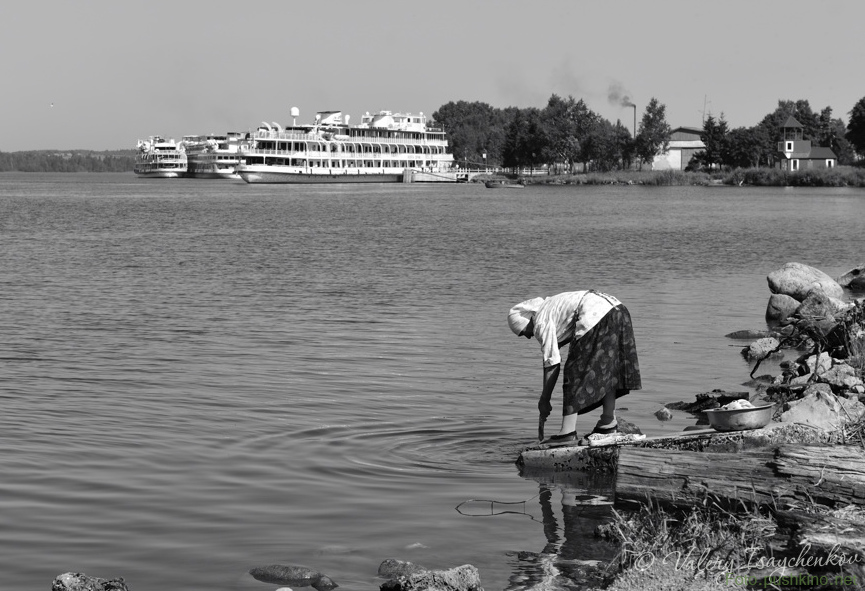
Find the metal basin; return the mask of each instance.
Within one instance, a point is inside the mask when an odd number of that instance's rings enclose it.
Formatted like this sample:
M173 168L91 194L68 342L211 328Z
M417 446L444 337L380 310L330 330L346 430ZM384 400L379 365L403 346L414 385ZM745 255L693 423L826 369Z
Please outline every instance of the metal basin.
M706 410L705 413L711 426L718 431L734 431L756 429L766 426L772 419L774 408L773 404L749 408L732 410L714 409Z

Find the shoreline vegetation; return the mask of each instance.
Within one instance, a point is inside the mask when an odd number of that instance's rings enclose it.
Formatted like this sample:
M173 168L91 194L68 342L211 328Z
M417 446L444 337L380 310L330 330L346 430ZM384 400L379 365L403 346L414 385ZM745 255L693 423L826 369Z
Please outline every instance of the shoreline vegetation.
M850 166L838 166L830 169L812 169L790 172L778 169L761 167L709 173L667 170L663 171L633 171L629 170L567 174L520 175L514 174L486 174L475 177L472 182L483 182L487 180L517 180L527 185L633 185L656 186L715 186L790 187L865 187L865 168Z
M766 316L770 328L778 337L761 337L741 352L754 365L751 374L760 397L777 405L784 411L780 418L809 433L798 442L738 447L722 450L745 476L726 492L682 465L664 477L672 481L688 473L684 487L670 496L658 491L640 500L629 498L617 479L617 508L609 522L597 528L595 535L618 546L620 551L604 572L605 591L667 590L690 589L708 591L737 588L865 590L865 505L861 486L865 460L865 413L862 406L865 396L865 300L861 299L864 283L858 280L862 266L836 280L799 263L790 263L767 277L773 297L790 297L797 306ZM786 349L800 356L780 363L782 374L753 377L762 362ZM724 473L718 452L704 459L717 473ZM770 466L773 477L762 483L758 472L761 465ZM780 468L789 453L800 459L791 462L792 476ZM837 299L844 287L853 293L853 303ZM809 405L815 400L827 401L821 418L821 405ZM751 356L759 344L769 347ZM728 338L743 338L745 334L731 333ZM846 377L839 381L831 376L843 373ZM764 483L768 495L759 496Z

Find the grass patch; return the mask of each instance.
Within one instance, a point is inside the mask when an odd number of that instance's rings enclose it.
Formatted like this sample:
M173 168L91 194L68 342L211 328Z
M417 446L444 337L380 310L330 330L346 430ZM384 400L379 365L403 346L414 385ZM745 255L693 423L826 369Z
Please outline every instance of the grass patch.
M865 172L862 168L846 166L838 166L833 168L813 169L808 169L791 172L785 171L775 168L760 168L736 169L726 174L722 181L727 185L772 186L830 187L865 187Z
M709 499L705 499L703 504L676 512L666 510L651 502L641 505L639 510L629 514L614 512L614 521L598 529L600 536L617 544L621 549L611 564L614 576L630 570L643 570L660 564L670 569L691 571L697 578L717 581L728 574L741 574L769 551L770 541L776 530L775 521L755 508L739 514L731 513Z

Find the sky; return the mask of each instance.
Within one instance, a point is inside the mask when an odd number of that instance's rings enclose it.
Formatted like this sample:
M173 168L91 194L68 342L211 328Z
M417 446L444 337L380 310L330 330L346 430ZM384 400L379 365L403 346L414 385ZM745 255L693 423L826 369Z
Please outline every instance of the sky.
M340 110L358 124L363 113L384 110L430 114L449 101L481 101L496 107L543 107L552 94L584 100L597 114L633 128L634 110L621 104L625 96L637 105L638 119L653 96L665 105L669 125L701 127L704 114L723 115L731 127L754 126L783 99L806 99L817 113L828 105L845 123L854 104L865 95L865 3L861 0L722 0L585 1L581 0L436 0L315 0L187 0L132 2L117 0L29 0L3 3L0 22L0 151L47 149L123 150L152 135L168 137L255 129L262 122L292 123L291 107L301 110L297 123L311 123L317 111Z

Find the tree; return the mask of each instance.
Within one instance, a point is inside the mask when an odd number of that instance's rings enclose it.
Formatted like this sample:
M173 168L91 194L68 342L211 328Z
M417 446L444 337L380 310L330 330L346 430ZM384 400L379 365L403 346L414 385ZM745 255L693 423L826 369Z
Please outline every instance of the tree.
M831 148L837 157L839 164L849 164L853 162L854 158L853 148L845 137L846 129L842 119L832 118L832 108L828 106L821 111L819 118L820 128L819 145Z
M713 168L724 164L724 156L727 150L727 141L728 125L722 113L717 121L710 113L704 123L701 135L701 139L705 145L705 149L695 154L689 164L689 168Z
M482 102L451 101L438 109L432 116L436 124L441 125L447 133L451 150L456 160L467 160L471 163L483 163L483 154L487 154L487 162L493 164L501 161L505 138L505 131L513 116L513 110L501 110Z
M765 127L758 125L750 128L741 127L731 130L727 135L722 161L723 165L733 168L737 167L746 168L759 166L768 145L774 145L768 137Z
M668 149L671 130L665 119L665 105L661 104L656 98L652 97L641 120L636 141L636 153L640 160L641 164L652 162L655 156L664 152Z
M585 143L587 150L591 152L591 169L604 172L629 165L632 157L633 144L630 131L619 122L614 125L605 119L599 117Z
M595 113L591 111L582 99L576 100L571 96L564 100L554 93L541 113L546 141L547 153L544 158L551 164L557 162L566 163L570 171L576 162L588 163L592 158L591 149L589 145L590 137L599 118Z
M854 105L850 113L850 119L847 125L847 131L845 137L861 157L865 157L865 96Z
M502 162L504 166L511 167L534 166L547 150L540 111L536 108L516 109L513 119L507 127L505 141L502 152Z

